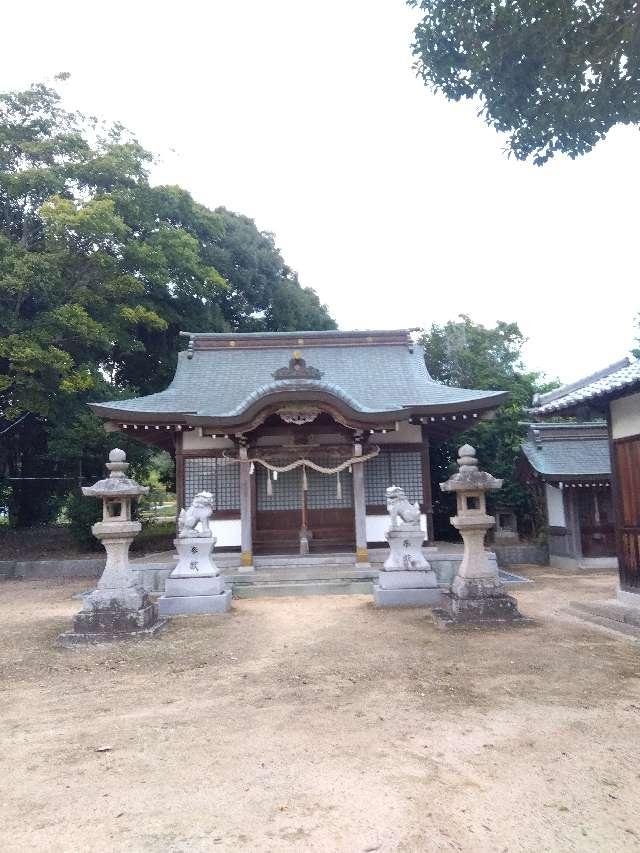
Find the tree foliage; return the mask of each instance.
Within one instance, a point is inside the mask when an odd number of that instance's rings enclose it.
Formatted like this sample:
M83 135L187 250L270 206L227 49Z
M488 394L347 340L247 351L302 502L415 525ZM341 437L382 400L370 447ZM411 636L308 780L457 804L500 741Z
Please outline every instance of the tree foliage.
M531 157L536 164L542 164L559 151L573 157L586 153L615 125L640 122L640 7L637 0L608 0L604 2L529 0L466 3L447 0L407 0L410 6L419 7L425 15L416 28L413 49L418 71L425 83L454 100L479 96L486 123L509 135L510 150L519 160Z
M489 496L489 506L501 505L514 507L519 517L520 530L530 534L536 526L537 508L532 492L520 484L515 475L515 462L525 430L520 424L525 416L525 408L531 405L533 395L549 388L541 383L538 374L525 371L522 362L522 350L525 340L516 323L497 322L493 329L474 323L467 316L461 315L458 320L441 325L433 325L423 335L426 365L432 377L448 385L486 390L509 391L510 400L498 410L494 420L478 423L474 428L432 447L431 454L432 487L434 506L434 524L437 538L451 538L452 530L448 520L452 509L450 500L440 492L439 484L454 473L458 447L467 441L477 449L481 468L505 480L503 489Z
M120 125L108 126L62 107L58 92L39 84L21 92L0 93L0 432L0 470L12 476L43 476L52 469L69 476L95 476L101 470L107 443L99 423L85 408L88 401L154 392L166 386L172 377L180 343L179 330L238 331L334 328L335 324L313 291L301 287L294 272L285 264L271 235L259 232L252 220L223 209L211 211L178 186L152 186L148 179L153 157ZM41 520L56 509L40 482L40 511L35 511L36 487L17 479L13 488L18 524L35 515Z

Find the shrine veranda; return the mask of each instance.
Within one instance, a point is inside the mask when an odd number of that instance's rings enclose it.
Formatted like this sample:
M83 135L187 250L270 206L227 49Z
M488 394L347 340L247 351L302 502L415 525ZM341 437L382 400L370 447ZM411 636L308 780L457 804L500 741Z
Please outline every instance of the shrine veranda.
M204 490L213 494L216 550L239 551L243 568L252 570L255 554L353 551L357 563L369 563L369 547L384 544L388 521L384 490L393 484L403 487L409 500L418 503L429 542L433 540L429 452L430 443L465 430L477 420L490 417L509 395L502 392L454 388L434 381L427 372L422 347L413 341L409 330L380 331L230 334L184 333L188 347L179 354L175 377L166 391L134 399L92 404L91 409L103 419L106 428L169 451L176 460L178 510L189 505L196 494Z

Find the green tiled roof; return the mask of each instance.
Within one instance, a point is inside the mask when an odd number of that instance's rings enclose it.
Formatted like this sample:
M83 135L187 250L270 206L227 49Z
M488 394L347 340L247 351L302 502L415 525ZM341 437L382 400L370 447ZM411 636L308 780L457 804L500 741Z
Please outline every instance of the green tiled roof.
M600 422L588 423L546 424L541 423L531 424L526 439L521 443L522 450L531 467L545 479L580 478L607 479L612 475L606 423Z
M392 333L368 333L368 343L360 343L353 337L364 333L302 333L305 343L299 347L307 366L318 369L322 375L317 379L275 379L273 373L288 365L295 347L290 344L292 334L281 334L288 344L278 346L278 332L267 335L195 335L195 348L180 353L175 377L167 389L159 393L127 400L92 404L92 409L102 417L120 417L150 414L195 416L210 419L237 418L263 397L279 392L325 393L340 401L352 411L365 415L403 411L420 413L483 410L497 407L509 396L502 392L455 388L433 381L426 370L422 347L407 343L408 332L403 343L377 343L377 337ZM232 341L238 345L234 348L224 345ZM327 344L327 338L338 343Z

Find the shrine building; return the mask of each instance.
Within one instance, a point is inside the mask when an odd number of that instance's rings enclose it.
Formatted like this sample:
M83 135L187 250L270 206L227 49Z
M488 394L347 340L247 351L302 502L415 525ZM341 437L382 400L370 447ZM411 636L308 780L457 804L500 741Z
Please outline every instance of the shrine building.
M520 479L535 490L545 508L550 565L557 568L617 567L608 429L606 421L587 422L529 423L527 436L522 443L518 466Z
M403 487L410 501L419 502L429 540L433 539L429 444L470 428L477 420L489 418L509 395L503 392L454 388L434 381L426 371L423 348L414 342L408 330L389 331L329 331L289 333L180 333L188 339L187 349L179 353L175 376L167 390L139 398L90 404L108 431L120 431L145 443L165 449L175 456L178 510L189 503L200 490L214 495L214 528L218 548L241 550L241 565L250 570L254 553L354 550L359 564L368 562L368 546L383 543L387 523L385 489L392 484Z

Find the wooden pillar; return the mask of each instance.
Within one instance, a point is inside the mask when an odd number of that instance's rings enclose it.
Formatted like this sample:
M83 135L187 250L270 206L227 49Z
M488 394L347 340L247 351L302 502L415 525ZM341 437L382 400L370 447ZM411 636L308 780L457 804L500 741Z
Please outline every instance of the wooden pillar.
M176 482L176 532L177 530L177 522L181 509L184 508L185 492L185 470L183 450L183 434L180 430L175 437L175 460Z
M252 505L250 461L248 456L246 447L240 447L239 451L240 459L240 504L241 526L241 563L239 571L244 572L254 571L252 543Z
M423 496L423 508L426 518L426 527L428 544L434 543L433 510L430 459L430 439L426 428L423 424L421 428L422 434L422 443L423 447L422 454Z
M356 562L359 564L369 564L369 559L367 545L366 522L366 502L364 478L364 463L355 463L352 467L352 476L356 545ZM354 444L354 456L362 456L362 446L359 442Z

